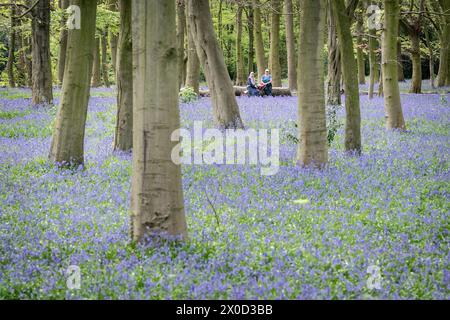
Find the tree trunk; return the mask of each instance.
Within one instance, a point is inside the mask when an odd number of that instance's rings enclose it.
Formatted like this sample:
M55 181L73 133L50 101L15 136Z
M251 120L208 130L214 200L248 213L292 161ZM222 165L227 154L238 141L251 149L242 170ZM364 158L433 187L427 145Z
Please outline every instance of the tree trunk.
M237 32L236 35L236 85L241 86L246 83L246 79L244 63L244 59L242 41L242 32L243 28L242 21L243 9L242 5L238 4L236 19Z
M102 82L101 75L101 68L100 47L100 38L96 37L95 41L95 45L93 49L93 61L92 82L92 87L100 87Z
M68 30L67 30L65 22L66 22L66 19L62 18L60 24L59 46L58 59L58 84L62 86L64 75L65 63L66 59L67 43ZM62 10L66 10L68 8L69 4L69 0L60 0L60 7Z
M107 53L108 39L108 31L107 29L102 32L101 45L101 72L103 80L104 85L108 88L110 87L109 74L109 66Z
M397 51L398 69L398 81L402 82L405 81L404 71L402 57L402 48L401 41L402 40L398 39L397 47Z
M22 35L22 50L23 48L25 62L27 79L27 86L31 88L32 86L32 62L31 58L32 54L31 49L31 39L28 37L24 35L23 37Z
M341 61L336 28L335 18L333 13L333 9L331 4L331 0L328 0L328 6L327 4L328 12L327 16L328 30L328 65L327 88L327 105L333 105L331 106L341 105Z
M23 37L21 30L16 35L16 41L18 49L18 53L17 72L17 82L16 84L21 87L25 87L27 84L27 75L26 73L27 71L25 54L26 54L25 48L21 45L23 45L23 41L22 37ZM21 24L20 20L18 24Z
M16 11L15 6L11 6L10 14L11 14L10 20L11 30L9 34L9 40L8 57L6 69L7 69L8 78L9 82L9 86L13 89L16 85L14 74L15 51L16 49L16 29L15 31L16 23L16 19L13 17L16 15Z
M443 12L447 14L443 19L442 32L440 35L441 48L440 55L440 61L438 75L438 87L442 87L450 85L450 23L450 15L448 14L450 11L450 0L438 0Z
M345 90L346 126L345 124L345 147L346 151L351 152L361 153L361 120L360 107L359 90L358 77L354 70L354 66L357 61L355 60L353 42L351 31L351 22L350 17L346 13L344 0L332 0L333 9L333 13L335 17L340 45L340 52L342 60L342 67Z
M374 89L376 81L376 74L379 73L378 68L377 56L376 51L378 46L377 44L378 42L376 38L377 32L376 34L376 29L370 29L369 32L369 63L370 67L369 84L369 99L373 99L374 93Z
M181 168L172 161L171 153L176 144L171 141L171 136L174 131L180 128L180 119L178 102L176 16L175 1L159 0L149 1L133 0L132 18L134 57L134 100L135 104L134 113L134 139L130 231L132 241L143 242L146 236L162 233L187 238L187 229L185 217L181 175Z
M120 18L120 30L118 42L117 60L117 90L118 94L117 99L117 105L118 107L115 132L114 147L114 151L130 151L133 146L133 79L132 40L131 19L132 15L131 11L132 9L131 0L120 0L119 4Z
M189 22L200 60L202 62L209 89L211 90L214 117L218 126L224 128L243 128L243 124L240 115L239 109L230 77L224 61L223 55L215 35L208 0L188 0Z
M273 86L276 87L281 87L282 85L281 77L280 54L279 56L280 48L280 26L281 4L281 0L271 0L271 28L270 59L270 67L272 76Z
M399 18L400 8L398 0L384 0L384 4L385 12L382 49L383 53L382 58L382 66L383 88L385 98L384 100L386 116L386 126L388 130L395 129L405 130L406 128L403 116L398 79L397 52L397 41L399 25Z
M435 89L435 71L434 64L435 62L433 48L430 39L429 29L425 28L425 34L426 44L429 51L429 62L430 80L430 84L431 88Z
M363 22L362 15L359 14L358 16L356 28L357 34L357 54L358 76L358 80L359 84L364 84L366 83L365 76L365 64L363 48L364 45L363 40L364 26Z
M411 44L411 55L413 68L411 88L410 89L410 93L420 94L422 85L422 77L420 45L420 41L419 34L414 32L410 34Z
M110 45L111 55L111 60L113 71L116 72L117 70L117 60L118 40L118 35L117 35L110 31L109 34ZM117 0L110 0L109 10L115 12L117 11Z
M178 79L179 89L185 85L185 79L186 79L184 59L185 55L185 39L186 25L185 4L185 0L177 0L177 34L178 56Z
M297 78L295 45L294 26L293 17L294 19L294 12L293 7L292 0L285 0L285 13L286 35L287 58L288 62L288 86L291 91L297 91Z
M80 6L81 12L81 29L68 30L68 44L66 62L65 77L61 93L61 100L56 119L56 123L53 135L50 154L50 159L55 162L64 166L75 166L84 162L84 140L86 119L89 97L93 55L95 43L95 29L97 5L96 1L88 0L72 0L71 4Z
M300 142L298 152L298 163L302 166L315 166L320 167L328 162L328 154L327 135L324 90L324 68L322 56L324 39L326 4L326 0L304 0L300 2L302 15L300 21L299 66L298 80L299 110L299 132Z
M187 30L188 44L187 51L188 60L187 58L186 82L186 87L191 87L198 96L199 92L199 88L200 68L200 63L196 49L195 42L193 36L191 32L190 24L188 23L186 24ZM187 16L187 6L185 10Z
M256 59L257 65L257 70L259 82L264 74L266 67L267 69L263 39L262 35L262 31L261 12L259 0L253 0L252 4L254 12L254 20L255 42Z
M247 13L248 24L248 36L249 40L248 51L248 64L247 73L250 74L250 73L255 71L254 68L254 53L255 55L254 48L254 17L252 5L251 4L247 6L248 14Z
M51 61L50 56L50 0L40 0L33 10L32 29L32 105L43 104L50 104L53 102Z

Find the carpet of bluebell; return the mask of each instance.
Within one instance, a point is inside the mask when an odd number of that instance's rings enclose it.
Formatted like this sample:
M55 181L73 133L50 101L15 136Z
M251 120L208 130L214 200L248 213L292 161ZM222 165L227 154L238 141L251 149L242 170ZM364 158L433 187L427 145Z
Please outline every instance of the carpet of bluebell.
M343 127L330 147L330 163L324 170L303 169L295 166L296 144L286 137L296 134L297 100L293 97L259 98L238 97L238 101L245 124L251 128L277 128L281 129L280 170L276 176L261 176L258 166L193 165L183 167L183 183L189 240L182 242L159 238L149 239L147 245L133 245L128 242L131 154L112 152L116 107L113 89L94 89L90 101L86 131L85 166L76 170L60 170L47 160L58 98L54 107L30 107L30 91L0 89L0 299L446 299L450 299L449 202L450 95L445 93L420 95L401 94L408 132L386 132L382 98L369 99L361 95L363 150L361 158L343 153ZM181 105L182 127L191 127L194 121L203 121L213 127L210 98L203 98L196 102ZM81 289L67 289L66 270L71 264L81 267ZM380 289L368 287L370 265L380 269ZM337 118L344 121L344 110L340 109Z

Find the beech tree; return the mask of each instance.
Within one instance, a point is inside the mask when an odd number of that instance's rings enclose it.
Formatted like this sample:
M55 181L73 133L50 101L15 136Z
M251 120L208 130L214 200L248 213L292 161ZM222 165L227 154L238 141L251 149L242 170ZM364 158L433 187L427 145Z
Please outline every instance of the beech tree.
M361 151L361 122L359 93L358 74L353 67L357 64L354 54L354 49L352 36L350 28L351 26L351 20L346 11L344 0L332 0L333 11L337 24L338 37L340 41L340 51L342 62L342 67L344 82L346 97L345 103L346 111L345 140L345 147L346 151L360 153Z
M209 89L211 93L214 117L218 126L224 128L243 128L243 124L241 119L238 105L236 100L235 93L228 71L225 64L222 52L220 48L214 31L210 9L208 0L188 0L188 17L191 31L196 45L197 53L202 63Z
M271 27L270 56L269 60L270 66L269 66L272 75L273 87L281 87L282 83L281 82L280 50L280 20L282 5L280 0L271 0Z
M34 105L39 104L50 104L53 102L52 77L50 53L50 0L39 0L34 6L32 10L32 92L32 102Z
M260 79L264 73L267 66L266 62L262 32L261 12L259 0L252 0L254 15L254 22L255 42L255 46L256 58L258 78Z
M186 79L185 83L187 87L191 87L198 96L199 92L199 88L200 68L200 61L197 53L193 33L192 35L190 24L186 22L187 37L188 41L187 42L187 58L186 75ZM186 13L188 8L185 5L185 11Z
M412 80L411 84L410 93L422 93L421 89L422 87L422 68L420 46L420 38L422 31L422 24L423 16L425 8L425 0L418 0L420 1L418 14L409 13L408 15L403 15L400 21L401 26L402 26L409 36L411 44L410 50L412 63L413 67ZM411 1L410 8L413 9L414 7L414 1ZM402 46L399 46L400 51Z
M236 85L241 86L246 84L246 78L244 62L244 58L242 42L243 24L242 20L243 16L243 12L244 8L242 2L237 2L236 24L237 28L236 37Z
M67 43L68 31L65 24L66 24L66 19L62 17L61 21L60 26L61 27L59 39L58 65L58 85L62 85L63 80L64 76L64 72L66 59ZM60 9L65 10L68 8L69 4L69 0L59 0L59 5Z
M327 13L328 35L328 62L327 91L327 105L335 106L336 105L341 105L341 60L339 47L338 42L336 27L335 17L333 13L333 7L331 4L332 0L328 0L327 5L328 10Z
M384 101L386 116L386 125L387 129L406 129L400 97L400 93L398 81L397 52L397 41L399 26L399 20L400 8L398 0L384 0L384 11L385 9L382 42L382 77L384 96Z
M288 86L291 91L297 91L297 76L295 52L295 47L294 24L294 12L293 7L292 0L285 0L285 14L286 36L287 55L288 69Z
M131 21L132 13L131 0L119 0L120 24L120 30L118 42L116 74L117 82L117 113L116 126L114 140L114 150L129 151L133 148L133 78L132 69L133 65L132 56L132 38Z
M81 15L81 29L72 29L68 30L68 42L65 72L65 76L61 93L61 99L60 104L56 118L56 122L53 134L50 155L50 159L55 162L62 165L69 166L81 164L84 162L84 145L85 127L90 88L90 82L92 70L93 55L95 43L95 27L97 7L97 2L90 0L71 0L71 4L79 6Z
M326 4L326 0L302 0L300 3L301 8L299 54L298 90L299 102L299 134L300 140L298 152L298 161L301 166L309 166L311 165L320 167L328 162L328 153L324 87L324 66L322 56L322 52L324 41L324 37Z
M187 233L181 179L181 168L171 160L171 152L175 145L171 140L172 133L180 127L180 119L178 103L178 93L176 19L175 1L159 0L148 1L132 0L132 37L134 57L133 61L134 111L133 169L132 178L130 232L132 241L144 241L146 235L157 233L166 233L187 238Z

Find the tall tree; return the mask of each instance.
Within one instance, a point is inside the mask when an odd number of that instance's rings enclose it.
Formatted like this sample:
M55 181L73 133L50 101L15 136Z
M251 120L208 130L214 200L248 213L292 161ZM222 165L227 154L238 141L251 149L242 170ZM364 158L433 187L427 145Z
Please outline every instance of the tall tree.
M250 74L250 72L254 72L254 59L255 61L254 54L255 54L254 47L254 19L253 8L251 4L252 3L248 3L246 8L247 10L248 32L248 37L249 41L248 48L248 63L247 74Z
M178 82L180 88L184 86L186 77L185 70L185 63L184 59L185 55L185 39L186 27L185 0L177 0L177 34L178 56Z
M338 37L340 42L340 52L342 60L342 67L345 90L346 95L345 98L346 117L345 134L345 147L346 151L360 153L361 151L361 122L360 107L359 92L358 75L354 72L354 67L356 64L354 53L353 41L351 31L351 19L347 14L344 0L333 0L332 2L334 15L336 20Z
M327 135L324 90L324 68L322 54L324 39L326 0L304 0L300 2L301 8L299 52L298 90L299 100L299 131L300 141L298 155L298 161L301 166L322 166L328 162L328 156Z
M117 65L117 57L118 41L118 37L115 33L110 30L109 31L109 40L111 55L111 61L113 70L116 71ZM109 10L115 12L117 12L118 6L118 0L109 0Z
M286 36L287 55L288 67L288 80L289 88L292 92L297 90L297 72L295 47L294 24L294 12L293 7L292 0L285 0L285 14Z
M280 0L271 0L271 33L270 40L271 38L270 47L270 67L272 75L273 87L281 87L281 77L280 54L280 27L281 5L282 5Z
M267 67L263 39L262 32L262 28L261 13L260 4L259 0L253 0L252 2L254 14L254 20L255 42L256 59L257 65L257 72L260 80L264 72Z
M66 59L67 43L68 31L65 24L66 20L64 17L61 20L60 25L61 31L60 29L59 41L58 64L58 85L62 85L63 80L64 76L64 72ZM65 10L68 8L69 4L69 0L59 0L59 5L60 9Z
M171 153L175 143L171 141L171 134L180 127L180 120L178 102L176 19L175 1L159 0L148 1L132 0L132 18L134 57L133 62L134 68L133 83L135 89L134 94L134 137L130 232L132 241L144 241L146 235L157 233L167 233L171 235L187 237L187 228L185 219L181 175L181 168L171 160Z
M102 31L101 42L101 72L103 80L104 85L108 88L110 87L109 72L109 67L107 50L108 46L108 28L106 28L106 29Z
M116 73L117 83L117 113L115 134L114 143L114 150L129 151L133 148L133 75L132 71L133 65L132 54L132 36L131 23L132 11L131 0L119 0L120 24L120 31L118 40L117 63L117 69Z
M402 53L402 43L400 39L398 39L397 46L397 50L398 68L398 81L402 82L405 81L404 71Z
M366 83L365 76L365 63L363 47L364 47L364 41L363 43L364 37L363 38L364 32L364 28L363 15L358 13L357 18L356 28L357 36L357 56L358 76L358 80L359 84L364 84Z
M438 74L438 86L441 87L445 86L450 85L450 20L450 0L439 0L439 7L435 2L431 2L434 6L435 9L440 9L443 14L439 16L440 21L434 24L438 26L438 32L441 44L440 59L439 69Z
M328 64L327 89L327 105L341 105L341 60L339 47L337 35L335 17L333 13L333 7L331 4L332 0L327 0L327 6L328 10L327 13L328 35Z
M203 67L212 99L214 117L216 122L219 127L228 128L242 128L243 124L241 119L238 105L236 100L235 93L224 59L215 34L208 0L188 0L188 10L190 29L194 39L200 60L203 64Z
M377 35L377 30L375 26L369 25L368 41L369 61L369 89L368 96L369 94L369 99L373 99L374 93L375 83L378 82L379 69L379 65L377 56L377 52L379 43ZM367 5L374 5L376 1L370 0L367 3ZM373 12L367 12L369 19Z
M406 129L402 108L398 80L397 53L397 41L399 26L399 20L400 8L398 0L383 0L385 13L384 16L384 21L382 41L382 76L384 96L385 96L384 101L386 116L386 125L387 129Z
M61 94L61 100L56 119L56 124L54 129L50 154L50 159L55 162L67 166L81 164L84 160L84 140L86 119L89 97L93 55L95 43L95 29L97 5L97 1L87 0L71 0L71 4L79 6L81 15L81 29L72 29L68 30L68 43L66 63L65 76Z
M246 79L244 61L243 47L242 43L243 27L242 16L243 18L243 5L241 2L237 2L236 24L237 28L236 37L236 85L240 86L246 84Z
M50 55L50 0L39 0L32 10L32 95L32 104L50 104L53 102L51 62Z
M100 87L102 82L101 75L101 64L100 43L100 38L96 37L95 41L95 45L93 49L93 61L92 82L92 87Z
M420 0L419 9L419 13L417 14L410 13L406 15L403 15L400 21L401 26L405 29L409 36L410 37L411 45L410 51L413 68L412 80L411 84L410 93L421 93L422 81L422 68L420 46L420 38L422 31L422 19L425 8L425 0ZM414 8L414 0L412 0L410 6L411 12Z
M199 92L200 65L200 61L197 53L194 39L191 31L190 24L186 22L187 32L187 36L188 40L187 43L187 56L186 81L186 86L193 88L194 91L198 96ZM187 12L187 6L184 11Z
M9 35L8 54L8 58L6 67L8 76L9 84L10 87L15 88L16 84L14 72L15 54L16 48L16 17L15 19L16 11L16 6L11 0L10 5L11 5L10 12L11 16L10 17L10 30Z

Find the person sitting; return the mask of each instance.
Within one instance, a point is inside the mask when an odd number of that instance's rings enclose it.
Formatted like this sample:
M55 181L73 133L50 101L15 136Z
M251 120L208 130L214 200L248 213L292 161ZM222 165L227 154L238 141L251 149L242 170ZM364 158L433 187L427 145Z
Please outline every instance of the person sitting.
M254 72L251 72L248 78L247 84L247 88L248 96L252 97L253 96L259 96L260 94L258 89L256 86L255 76Z
M262 84L264 85L262 89L264 94L268 96L271 96L272 94L272 75L271 77L270 72L267 68L265 71L265 73L262 77Z

